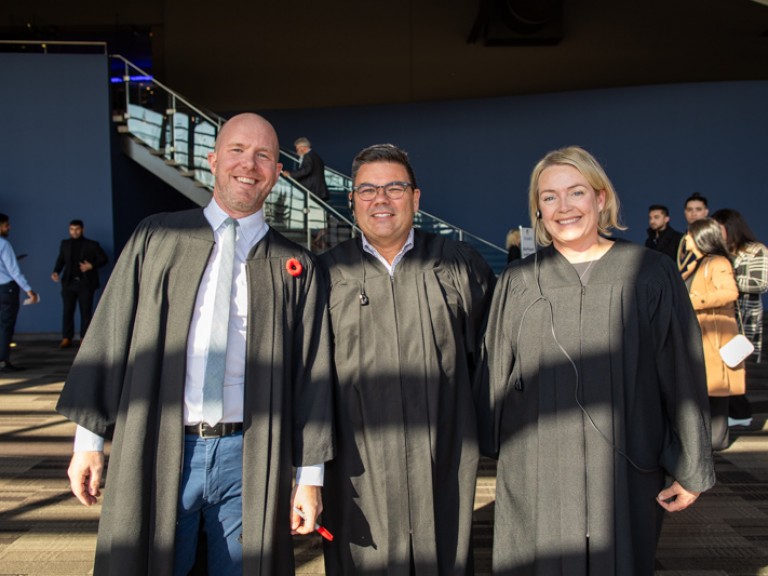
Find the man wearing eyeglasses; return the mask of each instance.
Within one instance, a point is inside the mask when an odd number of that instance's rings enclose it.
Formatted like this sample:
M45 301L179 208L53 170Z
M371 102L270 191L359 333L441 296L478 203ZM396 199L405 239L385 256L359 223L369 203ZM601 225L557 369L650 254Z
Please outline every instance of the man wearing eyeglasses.
M466 244L414 229L413 224L421 195L406 152L390 144L368 147L357 155L352 165L353 190L348 199L362 234L321 255L329 275L331 321L337 379L336 408L337 458L326 465L324 522L336 539L325 543L326 574L333 576L345 574L473 574L470 537L478 454L474 408L470 386L483 314L489 301L494 275L480 255Z

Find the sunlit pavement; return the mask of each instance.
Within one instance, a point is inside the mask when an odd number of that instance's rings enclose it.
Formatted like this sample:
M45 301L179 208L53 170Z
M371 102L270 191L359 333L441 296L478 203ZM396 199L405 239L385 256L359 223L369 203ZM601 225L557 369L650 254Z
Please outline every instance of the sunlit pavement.
M22 336L12 354L12 362L27 369L16 373L0 373L0 576L19 575L81 576L91 574L99 507L85 508L70 495L66 474L74 426L54 412L55 403L76 349L60 350L55 339L27 340ZM748 381L756 419L749 430L732 431L733 443L729 449L716 455L718 485L700 498L693 508L667 518L657 556L657 576L727 576L768 575L768 425L768 365L752 368ZM481 465L477 491L474 533L476 575L489 575L495 466L492 461L484 460ZM323 575L320 537L314 535L296 539L297 574Z

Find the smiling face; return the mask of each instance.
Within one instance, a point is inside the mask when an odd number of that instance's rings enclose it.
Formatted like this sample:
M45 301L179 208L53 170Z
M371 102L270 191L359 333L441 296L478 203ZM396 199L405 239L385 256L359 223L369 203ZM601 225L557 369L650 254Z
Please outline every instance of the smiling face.
M371 245L390 262L403 246L413 225L414 214L418 211L420 190L409 187L400 199L389 199L383 189L378 189L375 197L367 201L361 200L354 192L350 197L354 202L354 213L356 221ZM361 165L355 177L354 185L369 184L380 186L397 181L411 182L405 165L389 162L373 162Z
M277 136L273 128L266 120L254 114L243 114L234 117L224 125L217 138L215 150L207 155L215 181L213 196L218 205L232 218L241 218L254 213L261 209L266 198L278 180L282 167L279 161L279 148Z
M541 212L541 222L551 237L554 245L560 252L574 251L584 252L598 243L598 232L599 214L605 203L605 191L596 192L578 170L568 165L553 165L542 171L538 183L538 205Z

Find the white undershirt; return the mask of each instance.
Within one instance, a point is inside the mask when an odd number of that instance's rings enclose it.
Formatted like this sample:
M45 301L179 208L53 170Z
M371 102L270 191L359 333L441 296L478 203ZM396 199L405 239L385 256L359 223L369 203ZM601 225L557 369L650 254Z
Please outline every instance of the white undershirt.
M394 272L396 267L403 258L406 253L414 247L414 232L412 227L405 242L405 243L393 260L391 264L383 257L373 245L369 243L365 235L361 233L362 237L362 244L363 250L377 258L387 269L391 277L394 276Z

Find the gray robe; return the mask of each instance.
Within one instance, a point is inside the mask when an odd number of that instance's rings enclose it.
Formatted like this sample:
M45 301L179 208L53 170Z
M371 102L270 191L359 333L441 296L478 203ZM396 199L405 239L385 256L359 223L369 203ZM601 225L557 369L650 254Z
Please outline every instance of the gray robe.
M706 491L714 482L706 385L701 344L701 334L684 285L672 261L664 255L619 240L592 268L587 285L582 287L574 267L551 246L505 269L497 284L486 329L478 390L486 409L479 419L484 452L498 457L493 556L493 574L535 575L652 576L663 510L654 500L669 475L691 491Z
M199 284L213 246L213 233L201 210L151 216L139 225L120 257L68 378L56 409L71 420L100 435L114 433L96 553L95 575L164 576L172 573L176 514L183 449L183 403L187 337ZM251 575L293 574L293 554L289 523L292 466L319 464L332 458L330 345L325 286L319 280L313 256L272 230L249 253L247 268L249 286L248 327L245 370L243 516L244 573ZM299 277L289 276L284 265L289 258L297 258L304 268Z
M475 365L482 319L489 302L494 276L485 261L467 245L416 231L414 246L397 266L392 280L384 265L362 250L360 239L349 241L322 255L330 276L330 306L338 387L336 397L337 459L326 466L324 522L335 536L334 542L324 542L327 575L408 575L411 547L417 575L455 575L471 573L471 526L478 455L475 415L471 389L471 375ZM363 289L370 302L362 307L359 296Z

